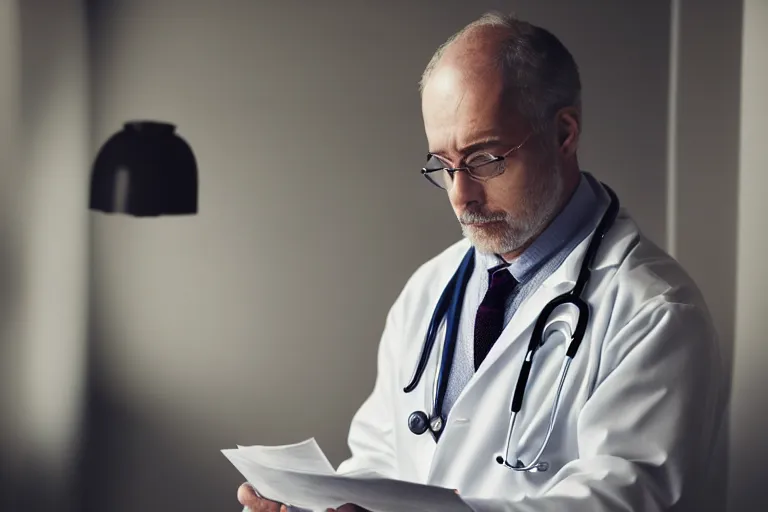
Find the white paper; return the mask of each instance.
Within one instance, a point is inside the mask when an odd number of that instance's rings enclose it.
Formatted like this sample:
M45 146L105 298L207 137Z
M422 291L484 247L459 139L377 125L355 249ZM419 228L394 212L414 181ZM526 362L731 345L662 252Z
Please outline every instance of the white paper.
M423 512L427 510L437 510L447 512L466 512L471 510L453 490L385 478L373 472L365 471L352 474L338 475L314 439L310 439L301 443L284 446L253 446L221 451L261 496L275 501L298 507L319 511L338 507L346 503L353 503L374 512Z
M304 471L330 475L336 474L334 468L313 438L303 442L282 446L255 446L245 447L238 445L237 453L268 467L290 470L300 468Z

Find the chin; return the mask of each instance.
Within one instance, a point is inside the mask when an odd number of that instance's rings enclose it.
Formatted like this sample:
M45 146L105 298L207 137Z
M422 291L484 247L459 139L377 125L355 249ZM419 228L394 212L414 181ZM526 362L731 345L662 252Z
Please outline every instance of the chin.
M466 237L478 252L486 254L505 254L514 251L517 247L500 237L491 235L473 230L464 229L464 233Z

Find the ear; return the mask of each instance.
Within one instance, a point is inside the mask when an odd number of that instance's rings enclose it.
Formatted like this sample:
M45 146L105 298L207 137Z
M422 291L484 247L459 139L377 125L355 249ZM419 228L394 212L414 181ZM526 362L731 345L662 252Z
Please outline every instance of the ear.
M558 151L563 158L569 158L576 154L578 147L580 135L581 118L578 110L574 107L566 107L558 111L556 118Z

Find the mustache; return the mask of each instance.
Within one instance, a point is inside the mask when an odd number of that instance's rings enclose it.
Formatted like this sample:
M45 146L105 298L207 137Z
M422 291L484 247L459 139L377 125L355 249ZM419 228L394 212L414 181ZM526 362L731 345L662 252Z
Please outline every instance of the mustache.
M458 216L459 223L464 224L486 223L490 222L503 221L507 220L507 215L503 213L486 212L481 210L466 210Z

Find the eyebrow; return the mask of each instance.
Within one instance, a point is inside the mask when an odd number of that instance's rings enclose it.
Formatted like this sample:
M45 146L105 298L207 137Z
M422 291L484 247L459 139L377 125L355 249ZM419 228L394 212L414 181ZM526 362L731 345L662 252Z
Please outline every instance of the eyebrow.
M469 145L463 148L459 152L459 154L464 155L468 155L478 151L501 145L502 141L496 137L490 137ZM429 151L428 154L440 157L445 159L445 157L439 153L441 152Z

